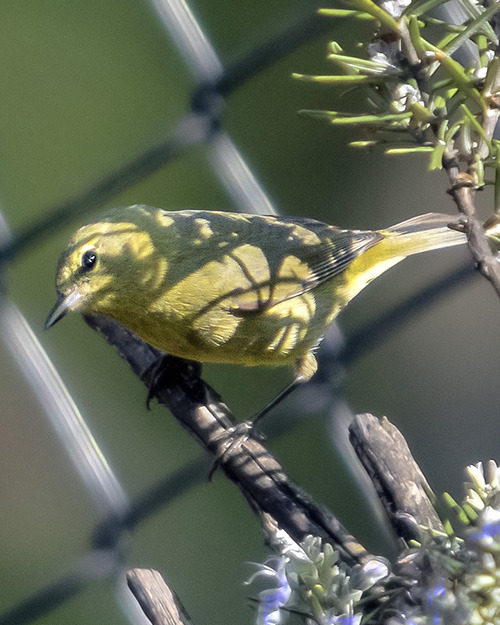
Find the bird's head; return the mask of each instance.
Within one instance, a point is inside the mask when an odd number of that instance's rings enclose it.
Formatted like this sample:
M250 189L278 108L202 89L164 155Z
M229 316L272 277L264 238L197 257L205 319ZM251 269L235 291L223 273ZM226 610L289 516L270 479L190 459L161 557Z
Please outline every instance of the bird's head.
M129 308L140 299L140 294L150 286L152 274L157 275L159 270L158 261L150 235L153 210L159 210L140 206L116 209L99 220L85 225L74 233L59 260L56 278L57 301L47 317L45 328L49 328L71 311L86 312L92 314L105 314L119 318L123 316L124 309ZM163 267L163 276L167 267Z

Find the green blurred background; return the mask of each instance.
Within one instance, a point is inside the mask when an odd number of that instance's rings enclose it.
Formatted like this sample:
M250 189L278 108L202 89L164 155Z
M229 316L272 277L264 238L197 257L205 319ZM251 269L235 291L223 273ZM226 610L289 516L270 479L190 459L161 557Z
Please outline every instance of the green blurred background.
M68 2L63 0L0 2L0 202L14 232L159 140L186 110L194 82L146 0ZM320 218L346 227L379 228L429 210L455 211L442 173L427 173L424 157L399 158L356 152L346 147L350 134L296 114L300 108L335 108L340 96L331 89L291 81L290 72L321 73L329 69L324 59L328 40L334 38L347 48L356 40L352 23L332 24L331 33L302 48L252 80L228 98L224 124L282 213ZM389 416L402 430L433 487L461 497L462 468L467 464L498 457L499 303L489 285L478 277L398 331L347 370L344 393L354 410ZM41 328L55 297L53 285L56 261L71 231L103 208L81 216L16 258L8 272L8 294L21 308L47 350L127 492L132 496L200 454L197 446L164 410L145 411L145 389L116 354L75 315L47 334ZM0 352L2 406L0 432L0 613L62 574L87 549L89 536L98 518L88 496L19 370L5 349ZM233 485L218 474L214 483L203 482L140 527L129 542L126 565L159 568L182 599L195 623L239 625L254 620L245 599L251 592L242 584L254 569L248 563L266 558L258 523ZM325 414L309 417L270 446L293 478L316 498L331 508L371 551L391 555L392 551L325 433ZM225 63L284 27L310 6L306 1L193 0L190 4ZM140 185L115 198L109 205L147 203L167 208L236 209L215 178L201 148L193 149ZM376 281L341 317L346 335L467 258L467 250L447 250L407 261ZM290 372L207 366L204 373L239 417L251 415L288 380ZM100 583L41 620L46 623L124 623L113 584Z

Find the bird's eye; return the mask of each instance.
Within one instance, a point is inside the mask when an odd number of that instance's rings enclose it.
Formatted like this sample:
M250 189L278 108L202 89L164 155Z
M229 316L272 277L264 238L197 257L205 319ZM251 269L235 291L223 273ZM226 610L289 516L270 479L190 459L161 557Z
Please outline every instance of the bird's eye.
M83 270L88 271L92 269L95 265L97 260L97 253L93 250L88 250L83 253L81 261L81 266Z

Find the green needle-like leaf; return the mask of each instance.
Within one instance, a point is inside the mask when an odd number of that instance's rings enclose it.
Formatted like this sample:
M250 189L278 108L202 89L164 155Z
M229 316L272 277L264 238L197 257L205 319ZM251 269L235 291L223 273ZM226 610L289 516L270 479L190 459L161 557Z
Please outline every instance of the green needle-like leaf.
M496 140L493 140L495 161L495 179L494 200L495 212L497 215L500 214L500 141Z
M459 6L463 9L467 20L474 20L481 16L484 9L483 5L473 1L469 0L455 0ZM496 36L494 31L491 25L487 21L483 26L483 32L492 42L496 42Z
M353 18L366 21L372 21L375 19L373 15L371 15L365 12L353 10L343 9L319 9L318 13L326 16L338 18Z
M462 503L462 508L467 517L469 521L475 521L478 517L479 516L477 512L473 507L466 503L464 503L463 505Z
M470 77L465 71L462 65L450 57L441 50L427 41L426 44L430 50L434 52L436 59L454 80L456 84L466 95L477 103L481 108L484 113L486 110L486 102L474 85Z
M407 122L412 116L412 112L378 115L348 115L333 111L303 110L298 112L304 114L323 119L327 119L333 125L361 125L384 126L385 124Z
M406 7L402 14L404 16L412 15L419 16L434 9L439 6L449 1L450 0L416 0Z
M363 141L359 140L361 141L353 141L349 143L349 147L361 149L359 148L367 148L376 146L378 142L373 140L369 140Z
M465 116L471 124L472 126L486 144L490 153L493 153L493 146L491 141L478 121L476 117L465 104L461 104L460 107Z
M388 65L384 63L378 62L371 60L334 53L327 55L327 59L337 63L342 66L347 66L350 68L365 72L366 73L382 73L388 71Z
M394 147L386 149L384 152L387 155L410 154L414 154L434 152L435 148L431 146L419 146L417 147Z
M348 4L363 12L370 14L388 28L399 35L400 31L399 25L396 19L392 17L389 13L380 7L371 0L346 0L347 4Z
M439 141L436 146L432 150L432 154L429 163L428 167L429 171L439 170L442 169L442 163L444 154L446 147L446 143L443 141Z
M426 57L427 49L424 44L423 38L421 36L420 28L418 20L414 14L409 17L408 31L409 30L410 37L416 52L420 60L423 61Z
M435 17L427 15L423 16L425 17L419 16L419 22L421 27L425 27L430 25L437 26L441 28L446 31L459 33L464 31L466 27L463 25L449 24L449 23Z
M308 75L295 73L291 73L292 78L308 82L312 82L320 84L371 84L383 82L395 78L391 77L378 75L370 76L358 74L348 75Z
M492 95L496 95L500 86L500 58L496 55L489 63L482 93L483 97L488 98Z
M470 40L472 36L479 32L483 27L500 9L500 1L496 1L490 6L480 15L470 23L462 33L454 37L447 46L439 45L439 47L450 56L460 48L465 42ZM493 39L489 39L495 44L498 44L498 40L493 32Z
M445 492L443 495L446 504L450 509L454 510L458 517L460 521L465 525L469 525L469 520L467 516L464 512L461 507L453 498L450 494Z

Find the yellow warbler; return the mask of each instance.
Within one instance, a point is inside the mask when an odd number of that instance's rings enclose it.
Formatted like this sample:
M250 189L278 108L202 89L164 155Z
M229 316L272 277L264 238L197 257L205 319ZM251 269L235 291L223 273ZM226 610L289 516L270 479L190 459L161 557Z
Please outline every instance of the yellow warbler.
M428 213L379 231L341 229L312 219L265 216L196 210L168 211L157 208L138 205L117 209L77 230L70 240L59 261L56 283L58 298L46 321L47 329L71 310L106 315L120 322L153 346L174 355L202 362L295 367L295 383L309 380L318 367L314 353L331 321L369 282L409 255L465 242L465 235L449 228L450 216Z

